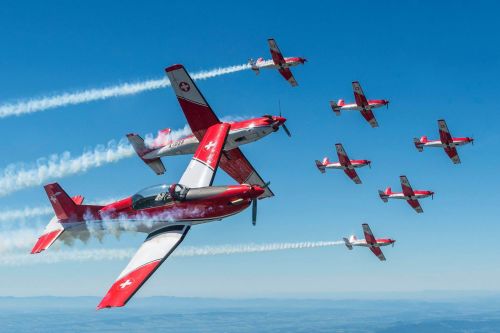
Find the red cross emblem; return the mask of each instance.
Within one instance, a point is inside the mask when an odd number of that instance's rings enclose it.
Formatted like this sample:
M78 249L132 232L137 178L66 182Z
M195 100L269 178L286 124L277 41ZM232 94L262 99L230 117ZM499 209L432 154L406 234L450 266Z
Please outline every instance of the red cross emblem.
M187 92L190 90L190 85L187 83L183 81L183 83L182 81L179 85L179 87L182 91Z

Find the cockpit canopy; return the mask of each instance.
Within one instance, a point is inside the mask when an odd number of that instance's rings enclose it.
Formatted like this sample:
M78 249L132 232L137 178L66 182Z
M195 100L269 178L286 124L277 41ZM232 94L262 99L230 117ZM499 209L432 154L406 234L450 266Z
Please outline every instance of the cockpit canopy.
M190 189L185 186L178 184L169 185L165 184L155 185L144 189L132 196L132 208L136 210L157 207L162 206L174 201L184 201L187 193Z

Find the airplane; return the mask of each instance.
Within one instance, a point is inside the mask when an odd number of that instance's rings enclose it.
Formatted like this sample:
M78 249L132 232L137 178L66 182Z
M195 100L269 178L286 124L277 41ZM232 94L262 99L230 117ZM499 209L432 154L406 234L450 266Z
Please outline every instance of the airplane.
M367 160L350 160L341 143L337 143L335 146L339 160L339 162L330 162L327 156L321 162L317 160L315 162L317 167L321 173L325 173L326 168L338 169L342 169L346 174L350 178L357 184L361 184L362 183L360 179L355 170L355 168L359 168L367 165L371 167L371 161Z
M364 94L360 84L358 81L354 81L352 84L355 99L356 103L350 104L345 104L345 100L339 98L338 102L330 101L330 106L337 116L340 116L341 110L349 111L353 110L360 111L362 115L370 124L374 128L379 126L377 121L374 116L372 109L378 108L384 106L388 107L389 101L384 99L378 100L367 100Z
M349 239L344 237L343 239L347 248L350 250L352 250L354 246L368 247L379 259L381 261L385 261L386 259L380 248L382 246L392 245L393 247L396 240L388 238L379 239L375 238L368 224L362 224L363 230L366 239L357 239L356 235L351 235Z
M433 198L435 192L427 190L413 190L406 176L400 176L400 180L403 192L392 192L391 187L389 187L384 191L379 190L379 195L383 202L387 203L389 199L402 199L406 200L411 207L418 213L423 213L423 209L422 209L418 200L429 196Z
M203 223L220 220L241 212L252 204L252 222L255 223L257 215L257 199L265 192L265 188L254 184L245 184L222 186L212 186L213 180L222 156L230 128L230 124L216 123L206 129L202 140L178 183L171 185L164 184L148 187L127 198L105 205L82 205L83 197L77 196L72 198L56 183L45 185L45 189L56 216L51 220L31 251L32 255L45 250L63 235L85 238L92 231L103 230L111 225L118 230L132 230L148 234L144 242L118 277L97 307L98 309L124 306L169 256L183 240L192 226Z
M175 140L169 140L170 128L160 131L158 137L149 145L137 134L131 133L126 136L140 158L158 175L162 174L166 171L160 157L168 156L190 154L194 153L209 126L222 123L218 118L185 69L182 65L174 65L165 70L192 132L191 135ZM227 122L230 128L220 163L221 168L240 184L247 183L264 186L265 182L253 167L238 146L258 140L276 131L281 127L289 137L291 133L285 125L286 117L266 115L261 117L234 122ZM272 192L267 186L262 198L274 196Z
M440 138L439 140L428 140L427 136L423 136L419 139L415 137L413 140L416 147L419 152L423 151L424 147L442 147L454 164L460 164L461 162L458 154L456 148L458 146L465 145L469 143L474 144L474 139L470 137L452 137L446 123L444 119L440 119L442 120L438 120L438 126L439 130Z
M300 57L284 57L278 47L276 41L271 37L268 41L269 46L272 57L273 58L269 60L265 60L261 57L255 61L252 59L249 60L249 64L254 72L258 75L261 69L266 68L277 68L279 72L291 85L293 87L297 86L298 84L289 68L300 64L304 64L307 60L307 59Z

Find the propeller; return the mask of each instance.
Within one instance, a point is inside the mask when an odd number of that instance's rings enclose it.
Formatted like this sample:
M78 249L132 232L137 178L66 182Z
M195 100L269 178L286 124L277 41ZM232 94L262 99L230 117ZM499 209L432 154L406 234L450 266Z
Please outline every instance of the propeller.
M287 127L285 123L282 123L282 125L283 129L288 136L289 137L291 137L291 133ZM280 100L279 101L279 114L280 118L282 116Z
M471 136L470 141L472 146L473 144L474 146L474 136L475 135Z
M386 105L386 109L388 109L390 101L387 101Z
M252 199L252 225L256 226L257 216L257 198L253 198L255 199ZM270 186L270 182L268 182L264 184L265 185L261 187L264 189L265 189Z
M367 164L371 170L371 162L370 160Z
M431 199L432 201L434 197L434 193L432 193L431 195Z

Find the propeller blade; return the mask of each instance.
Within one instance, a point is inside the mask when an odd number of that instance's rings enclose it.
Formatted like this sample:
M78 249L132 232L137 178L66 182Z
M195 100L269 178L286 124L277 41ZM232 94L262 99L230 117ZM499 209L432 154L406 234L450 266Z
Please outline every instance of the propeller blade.
M283 122L282 126L286 134L290 137L291 137L291 134L289 130L285 124Z
M257 214L257 199L253 199L252 202L252 223L255 227L256 224Z
M371 170L371 162L369 162L368 165Z

